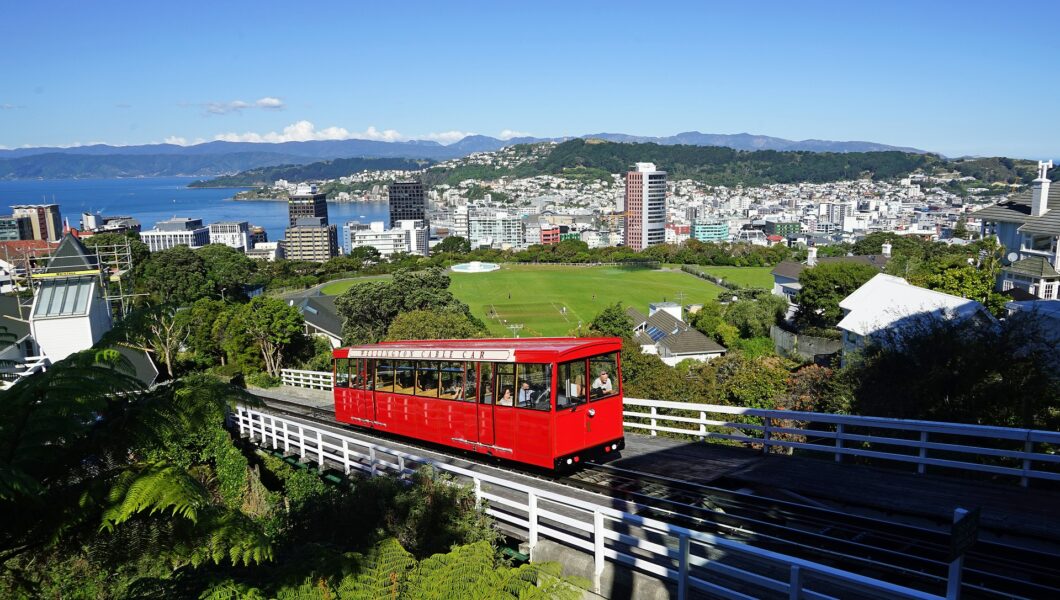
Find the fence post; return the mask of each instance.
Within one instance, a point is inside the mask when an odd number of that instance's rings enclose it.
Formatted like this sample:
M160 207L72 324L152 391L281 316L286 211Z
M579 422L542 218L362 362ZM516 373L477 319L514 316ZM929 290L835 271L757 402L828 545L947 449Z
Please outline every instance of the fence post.
M701 437L706 437L706 411L700 411L700 425L699 429Z
M322 433L318 430L316 431L317 441L318 467L318 472L323 472L325 467L324 466L324 452L322 438Z
M345 474L349 475L351 471L350 455L348 438L342 438L343 444L343 462Z
M921 445L918 454L920 461L917 466L917 470L918 474L925 474L927 465L922 461L927 458L927 448L923 444L927 444L929 437L929 433L926 431L921 431L920 440Z
M656 428L657 424L656 418L657 414L657 408L654 406L650 406L650 413L652 417L650 420L651 429L650 430L650 436L656 436L657 434Z
M840 451L844 446L844 441L843 437L845 428L843 423L838 423L836 427L836 433L835 448ZM840 452L834 452L834 459L836 463L841 463L843 459L843 454Z
M405 478L405 461L404 457L399 455L398 457L398 468L399 472L398 474L399 478Z
M1020 480L1020 485L1023 487L1028 487L1029 483L1029 473L1032 467L1032 460L1029 458L1023 458L1022 467L1024 474ZM1029 454L1033 452L1033 448L1034 444L1032 440L1027 439L1024 444L1024 452ZM1030 436L1030 432L1028 432L1028 437Z
M298 436L300 451L300 457L303 463L306 455L305 438L304 430L303 426L299 424L298 427Z
M604 529L604 520L602 512L596 508L593 513L594 564L593 585L593 592L600 595L602 586L601 581L604 565L605 558L604 553L605 546Z
M690 536L686 533L679 534L679 576L677 584L677 600L686 600L687 596L687 592L690 562Z
M476 506L480 505L482 501L482 489L481 480L477 477L473 477L473 489L474 495L476 502Z
M765 416L763 421L764 425L763 436L763 448L762 450L764 454L768 454L770 450L771 432L771 427L772 423L771 417Z
M237 420L239 427L239 431L241 438L244 434L244 418L246 410L243 406L237 406Z
M369 448L370 470L371 476L373 477L377 476L378 472L378 468L376 450L375 446L370 446Z
M946 600L959 600L961 596L962 573L964 558L964 552L950 562L948 571L947 580ZM961 508L955 508L953 515L953 522L955 523L969 511Z
M278 443L277 434L278 436L275 414L271 418L272 445L272 449L274 450L278 449Z
M801 569L798 565L792 565L790 569L789 588L789 600L798 600L802 597L803 577L803 573Z
M530 560L533 561L534 551L538 541L538 515L537 496L532 489L528 494L528 539L528 543Z

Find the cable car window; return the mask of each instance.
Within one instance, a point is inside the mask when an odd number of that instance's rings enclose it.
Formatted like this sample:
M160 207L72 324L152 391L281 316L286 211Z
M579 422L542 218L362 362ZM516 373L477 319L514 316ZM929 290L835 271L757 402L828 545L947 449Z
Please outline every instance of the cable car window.
M442 362L440 365L440 390L439 397L443 399L465 401L466 392L464 382L464 372L463 363L459 362Z
M393 361L385 360L381 360L376 363L375 384L375 390L383 392L392 392L394 388L395 370Z
M394 391L395 393L412 395L415 394L415 363L412 361L395 361L395 370Z
M464 396L464 400L471 402L476 402L478 399L477 393L479 388L476 370L476 363L468 362L465 365L465 382L464 387L465 391Z
M479 387L481 392L480 402L484 404L493 404L493 396L492 377L493 367L492 363L479 363L479 371L480 383Z
M437 398L438 396L439 374L439 363L432 361L420 361L416 363L417 371L415 394L419 396Z
M517 371L516 405L523 408L546 411L550 410L551 365L543 364L519 364Z
M335 359L335 387L344 388L350 387L349 359Z
M495 364L496 377L495 375L496 386L495 390L496 402L498 406L515 406L515 365L508 363Z
M619 381L617 352L589 358L590 376L592 380L589 387L590 393L590 399L594 401L614 395L619 392Z
M558 368L557 394L556 405L558 410L575 406L586 402L586 387L585 382L586 374L586 360L579 360L560 364Z

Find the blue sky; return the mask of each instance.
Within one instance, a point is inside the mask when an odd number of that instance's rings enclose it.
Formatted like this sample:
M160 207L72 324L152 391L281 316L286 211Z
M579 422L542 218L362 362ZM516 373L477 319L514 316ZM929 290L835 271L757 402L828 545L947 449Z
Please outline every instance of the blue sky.
M6 2L0 20L0 146L146 143L224 139L269 140L349 137L453 140L463 134L559 136L601 132L665 135L691 130L715 133L749 132L793 139L868 140L958 155L973 154L1035 158L1060 156L1060 80L1054 67L1060 55L1060 2L575 2L165 2L40 2Z

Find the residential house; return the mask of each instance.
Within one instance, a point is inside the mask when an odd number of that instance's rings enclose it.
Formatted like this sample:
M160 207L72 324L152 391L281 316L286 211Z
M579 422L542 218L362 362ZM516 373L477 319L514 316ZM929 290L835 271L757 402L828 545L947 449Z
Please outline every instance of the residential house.
M666 302L648 305L650 310L647 316L631 307L626 309L626 313L634 322L634 342L641 346L642 353L658 355L667 365L673 366L686 359L705 361L725 354L727 349L681 320L682 307L678 303Z
M876 268L882 272L891 257L891 245L884 242L881 255L867 255L817 258L817 248L813 246L807 248L808 255L805 264L792 261L781 261L771 272L774 279L773 294L786 297L789 303L789 315L793 315L797 305L794 299L802 287L799 281L802 271L820 264L843 262L852 262L865 264Z
M1020 291L1041 299L1060 299L1060 274L1058 270L1060 254L1060 185L1053 189L1047 173L1053 161L1039 162L1039 177L1033 181L1030 190L973 213L982 223L982 235L994 235L1005 248L1005 263L998 278L997 287L1004 292Z
M943 320L959 320L972 319L981 324L997 323L981 303L961 297L912 285L904 279L880 273L876 275L844 299L839 304L844 316L837 325L842 335L844 362L849 353L855 352L871 342L886 343L899 339L904 333L913 331Z
M298 309L302 315L305 323L305 334L327 339L333 348L337 348L341 345L342 335L342 319L338 316L335 304L335 296L327 296L317 291L310 295L296 295L288 298L288 304Z

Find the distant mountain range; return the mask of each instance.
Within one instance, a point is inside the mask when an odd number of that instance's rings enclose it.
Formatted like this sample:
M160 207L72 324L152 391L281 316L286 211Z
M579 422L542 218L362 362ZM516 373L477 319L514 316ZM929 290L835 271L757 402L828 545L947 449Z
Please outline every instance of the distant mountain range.
M548 141L564 141L572 138L540 138L524 137L505 140L483 135L471 135L449 145L423 140L392 142L353 139L345 140L262 143L214 141L190 146L159 144L128 146L94 145L65 148L47 147L0 150L0 179L51 178L94 178L183 175L209 177L283 164L303 164L340 158L396 158L442 160L464 157L471 153L493 151L510 145ZM651 137L612 133L591 134L577 137L622 142L673 145L721 146L748 151L763 150L829 152L867 152L895 150L905 152L926 153L922 150L860 141L791 140L748 134L706 134L692 131L664 137Z

